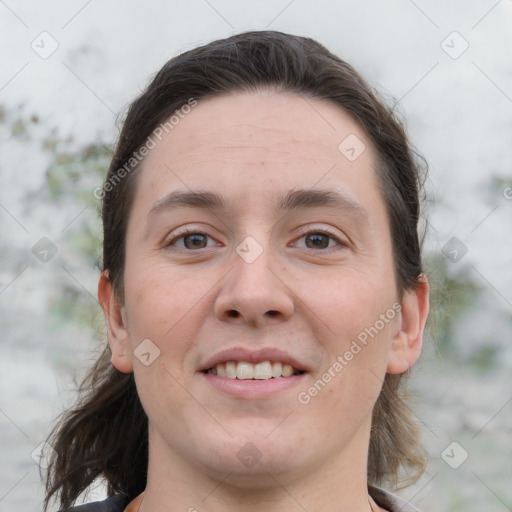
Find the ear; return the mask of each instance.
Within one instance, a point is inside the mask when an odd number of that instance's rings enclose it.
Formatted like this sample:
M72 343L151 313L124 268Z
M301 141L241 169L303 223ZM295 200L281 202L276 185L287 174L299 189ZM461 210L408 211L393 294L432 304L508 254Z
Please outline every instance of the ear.
M100 277L98 285L98 295L99 301L105 316L108 333L108 339L112 355L112 363L115 368L124 373L129 373L133 371L133 363L130 343L125 319L124 306L120 303L116 297L110 280L108 276L108 270L105 270Z
M400 374L405 372L417 362L421 353L424 328L428 316L429 306L429 285L426 276L422 274L418 284L414 290L407 291L403 298L400 319L400 324L397 332L393 338L388 360L387 373L394 374Z

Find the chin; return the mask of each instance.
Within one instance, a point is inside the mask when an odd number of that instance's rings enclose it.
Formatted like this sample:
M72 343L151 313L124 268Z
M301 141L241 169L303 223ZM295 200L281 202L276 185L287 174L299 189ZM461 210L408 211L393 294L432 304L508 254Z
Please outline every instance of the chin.
M286 480L303 472L307 472L307 467L311 465L312 461L308 464L308 456L304 446L298 451L299 439L295 439L290 436L277 435L273 439L273 434L267 435L272 429L266 429L267 438L263 435L252 435L245 432L243 436L225 439L220 448L214 439L211 446L202 446L204 453L208 454L207 458L199 457L203 469L208 468L215 479L221 474L229 475L226 482L242 489L260 489L267 484L275 486L275 482L272 477L287 476Z

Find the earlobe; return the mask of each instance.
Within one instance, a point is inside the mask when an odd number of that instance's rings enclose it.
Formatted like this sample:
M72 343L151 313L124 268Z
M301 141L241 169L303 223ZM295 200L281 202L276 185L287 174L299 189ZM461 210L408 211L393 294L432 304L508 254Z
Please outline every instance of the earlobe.
M388 359L387 373L396 374L404 373L416 363L420 356L422 347L423 334L429 310L429 285L426 276L422 274L415 289L406 292L402 302L401 321L397 331L393 338Z
M107 326L108 340L112 355L112 363L115 368L124 373L131 373L133 370L133 363L130 342L126 322L126 316L124 307L117 299L110 280L108 276L108 269L101 274L98 285L98 298L104 314Z

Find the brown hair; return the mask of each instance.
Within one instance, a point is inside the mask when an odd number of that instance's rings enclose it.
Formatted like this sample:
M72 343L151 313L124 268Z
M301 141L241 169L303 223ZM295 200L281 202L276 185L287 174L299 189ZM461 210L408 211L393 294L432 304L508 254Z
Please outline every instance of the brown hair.
M362 126L376 149L379 183L387 208L393 245L396 281L400 295L418 286L422 270L420 243L417 230L420 212L421 169L401 125L395 115L352 67L312 39L271 31L255 31L243 33L196 48L169 60L157 74L143 93L130 105L103 189L103 269L107 269L117 297L122 302L124 297L123 282L126 229L137 182L137 164L126 166L157 127L193 98L197 100L224 93L271 88L330 101L346 111ZM52 496L59 494L62 507L70 506L97 476L106 479L109 494L122 492L133 498L145 489L148 458L148 421L138 397L133 375L119 372L110 364L110 351L108 345L81 385L82 397L74 409L64 413L49 442L57 452L48 469L45 511ZM412 477L421 475L425 461L414 419L404 400L406 375L387 375L374 408L368 460L368 482L375 484L386 482L396 485L400 469L406 468Z

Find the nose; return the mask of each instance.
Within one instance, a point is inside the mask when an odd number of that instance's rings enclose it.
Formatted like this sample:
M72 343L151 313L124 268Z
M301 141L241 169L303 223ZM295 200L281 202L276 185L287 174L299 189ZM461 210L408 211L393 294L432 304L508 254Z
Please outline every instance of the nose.
M214 303L215 316L221 321L259 327L288 320L293 315L295 308L295 300L293 292L286 284L286 278L283 266L279 266L274 259L270 257L269 251L265 250L253 261L245 259L236 252L233 254L231 271L228 272L220 287Z

